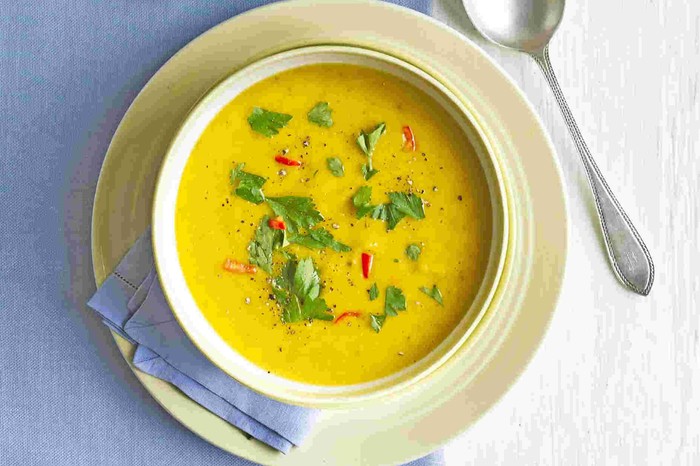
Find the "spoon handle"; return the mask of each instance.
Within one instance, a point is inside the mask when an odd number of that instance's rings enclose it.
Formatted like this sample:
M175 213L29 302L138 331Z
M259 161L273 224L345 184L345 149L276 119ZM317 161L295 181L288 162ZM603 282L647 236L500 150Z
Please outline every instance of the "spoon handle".
M575 121L556 78L550 61L548 46L541 51L531 55L540 67L552 90L583 162L594 197L605 244L610 262L616 275L623 284L641 295L648 295L652 286L654 277L654 265L649 252L641 237L619 203L602 175L591 154Z

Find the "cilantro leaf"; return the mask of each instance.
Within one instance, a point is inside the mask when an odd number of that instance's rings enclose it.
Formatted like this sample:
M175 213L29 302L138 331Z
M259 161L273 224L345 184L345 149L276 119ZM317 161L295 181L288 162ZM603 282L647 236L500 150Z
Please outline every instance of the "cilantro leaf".
M371 218L386 221L388 230L393 230L401 219L402 219L406 216L397 209L394 205L389 203L390 204L381 204L374 207L370 214Z
M388 230L393 230L400 220L408 216L419 219L425 218L425 213L423 209L423 202L421 198L412 193L402 193L396 192L388 193L391 202L386 204L374 205L370 204L371 198L371 187L367 186L362 186L355 194L352 199L353 205L357 208L356 217L361 218L369 215L372 219L376 219L386 221Z
M386 314L382 315L372 314L370 316L370 320L371 326L375 331L375 332L379 333L385 322L386 318Z
M311 249L320 249L328 247L337 252L347 252L351 251L351 248L345 244L337 241L329 231L323 228L317 228L308 231L306 234L293 233L289 235L289 242L301 245Z
M281 251L280 249L280 254L287 260L297 260L297 258L295 254L291 253L290 252L283 249Z
M425 286L420 288L420 292L421 291L433 299L441 305L443 305L443 297L441 292L437 286L438 285L433 285L433 288L431 289Z
M302 314L304 319L315 319L329 321L333 320L334 316L328 312L329 307L323 298L319 298L312 301L306 301L302 307Z
M298 260L294 255L290 255L288 262L284 266L281 274L278 278L278 280L282 280L285 286L290 289L293 282L298 262Z
M361 167L362 172L363 176L366 181L370 180L372 177L378 173L378 170L372 168L371 159L367 164L363 164Z
M356 216L358 219L366 216L372 213L377 207L377 206L370 204L372 190L371 186L362 186L356 192L352 199L353 204L357 209Z
M286 222L287 230L291 233L298 233L301 228L310 229L318 223L324 220L323 215L317 210L313 200L309 197L286 196L282 197L270 197L266 200L276 215L282 216Z
M393 286L388 286L385 293L385 304L384 311L386 315L390 316L394 316L398 315L397 311L406 310L406 299L401 289Z
M282 320L286 323L292 323L311 319L332 320L333 316L328 312L328 306L323 298L319 298L320 290L320 278L317 270L311 258L305 258L298 261L291 259L285 264L280 275L275 278L272 283L274 294L278 303L282 308Z
M358 208L366 205L370 203L372 192L372 186L362 186L356 192L352 199L354 206Z
M236 166L231 172L230 177L230 183L234 186L238 184L234 191L237 196L256 204L260 204L265 200L265 196L261 188L266 183L267 179L261 176L242 171L246 164L242 163Z
M384 314L370 314L370 323L373 330L378 333L382 328L388 316L397 316L398 312L396 311L406 310L406 299L401 289L393 286L387 286L385 294L385 299ZM369 292L370 300L374 300L378 297L379 291L375 282L368 292Z
M361 149L370 159L374 151L377 143L380 137L385 133L386 129L385 123L379 123L371 132L367 133L363 130L360 133L356 141L358 145Z
M290 256L282 268L281 273L273 279L272 283L276 296L278 291L282 291L288 294L291 292L292 285L298 262L296 258L292 256ZM278 297L278 301L285 301Z
M339 177L344 176L344 166L342 162L339 158L336 157L332 158L327 158L326 162L328 168L334 176Z
M378 170L373 168L372 157L377 143L382 134L386 131L386 127L385 123L380 123L370 133L366 133L362 129L356 141L361 150L364 152L368 159L366 164L363 164L361 168L364 179L368 180L378 173Z
M379 204L381 205L372 206L373 208L370 214L371 219L376 219L384 221L388 220L387 219L387 210L388 204Z
M421 198L412 193L390 192L388 195L393 206L395 206L396 210L407 216L417 219L421 219L425 218L425 214L423 206L423 202Z
M323 127L331 127L333 124L332 115L332 110L327 102L318 102L307 114L308 121Z
M303 320L301 306L297 297L285 290L276 290L274 292L276 299L279 303L284 303L283 306L282 321L286 323L291 323L298 322Z
M379 292L378 288L376 283L375 282L369 290L368 290L370 302L378 298Z
M421 247L417 244L409 244L406 249L406 254L411 260L416 261L417 261L422 251Z
M387 223L388 230L393 230L401 219L405 217L404 213L399 210L394 204L384 204L384 216Z
M293 286L292 291L303 301L310 300L314 300L320 295L320 278L311 258L304 258L299 261L296 268L293 280Z
M292 258L284 265L280 274L272 280L272 286L273 292L277 302L283 309L283 313L282 318L283 322L297 322L302 320L301 307L298 298L293 294L291 290L297 263L296 259Z
M259 107L255 107L247 120L251 128L255 131L267 137L271 137L279 133L279 129L283 128L292 118L292 116L287 114L273 112Z
M269 216L264 216L261 221L255 232L253 240L248 244L249 262L260 267L268 273L272 273L272 260L274 250L285 246L286 240L284 230L276 230L271 228L268 223Z
M365 217L377 208L377 206L368 204L357 209L356 217L359 219Z

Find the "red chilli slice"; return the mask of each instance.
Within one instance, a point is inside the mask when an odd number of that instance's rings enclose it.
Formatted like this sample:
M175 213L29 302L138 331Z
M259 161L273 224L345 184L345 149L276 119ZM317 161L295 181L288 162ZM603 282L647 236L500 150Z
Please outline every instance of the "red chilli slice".
M269 227L276 230L286 230L286 225L282 217L280 216L276 216L278 217L268 219L268 223Z
M224 270L232 273L239 274L255 274L257 271L257 267L253 265L243 263L227 258L223 265Z
M358 317L362 315L362 313L357 311L348 311L341 314L334 320L334 324L336 324L340 322L344 319L351 317Z
M362 272L365 279L369 278L373 264L374 255L368 253L362 253L361 259L362 265Z
M413 132L410 126L403 126L402 130L403 132L403 138L404 142L403 151L416 151L416 146L415 137Z
M302 162L297 160L291 159L282 155L278 155L274 157L276 162L286 166L292 166L297 167L302 165Z

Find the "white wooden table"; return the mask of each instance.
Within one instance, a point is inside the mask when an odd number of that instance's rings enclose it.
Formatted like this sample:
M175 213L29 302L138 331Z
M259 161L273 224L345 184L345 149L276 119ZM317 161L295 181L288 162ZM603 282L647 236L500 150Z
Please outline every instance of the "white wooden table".
M637 226L653 256L657 271L650 297L637 296L619 285L608 265L585 175L554 99L536 65L527 56L496 47L478 36L458 0L436 0L433 15L477 42L517 81L537 110L553 140L561 162L569 199L571 232L567 274L559 305L544 342L522 377L492 410L446 449L448 464L587 465L700 464L700 134L700 0L591 0L569 1L562 25L550 46L552 61L565 94L591 150L624 208Z

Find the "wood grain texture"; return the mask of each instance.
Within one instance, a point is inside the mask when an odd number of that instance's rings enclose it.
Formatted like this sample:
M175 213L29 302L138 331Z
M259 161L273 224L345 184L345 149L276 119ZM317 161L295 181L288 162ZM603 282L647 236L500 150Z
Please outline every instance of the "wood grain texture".
M446 455L449 465L474 464L560 465L618 464L623 465L658 464L691 465L700 463L700 175L700 3L669 0L569 1L563 22L550 47L553 64L563 90L593 154L617 196L645 240L654 258L657 274L651 294L645 298L627 291L615 279L607 261L585 174L550 90L535 63L527 56L496 47L478 36L458 0L436 0L433 15L478 43L516 80L539 113L557 149L568 191L571 223L570 249L567 274L560 302L545 340L527 370L506 396L470 430L446 447Z

